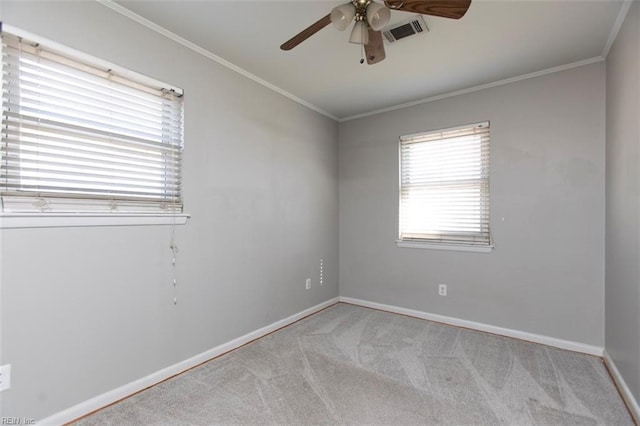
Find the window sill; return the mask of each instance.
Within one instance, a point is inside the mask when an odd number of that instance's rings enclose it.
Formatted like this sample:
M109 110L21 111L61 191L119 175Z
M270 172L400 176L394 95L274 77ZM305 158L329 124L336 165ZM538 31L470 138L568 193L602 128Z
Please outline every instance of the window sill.
M489 253L493 250L494 246L484 246L462 245L444 244L424 242L412 241L407 241L398 240L396 243L398 247L405 248L430 249L450 251L478 252L481 253Z
M32 214L27 213L19 214L6 214L0 214L0 229L35 228L74 227L126 226L163 225L185 225L190 215L186 214L129 214L125 213L117 214L66 213L56 214L42 214L38 213Z

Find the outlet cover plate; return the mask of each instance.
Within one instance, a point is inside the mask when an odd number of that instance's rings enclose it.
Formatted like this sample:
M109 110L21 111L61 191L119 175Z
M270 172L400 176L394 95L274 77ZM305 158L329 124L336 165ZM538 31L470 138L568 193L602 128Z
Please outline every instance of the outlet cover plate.
M445 284L439 284L438 290L440 296L447 296L447 285Z
M6 365L0 366L0 391L3 391L9 389L11 384L11 366L12 365L8 364Z

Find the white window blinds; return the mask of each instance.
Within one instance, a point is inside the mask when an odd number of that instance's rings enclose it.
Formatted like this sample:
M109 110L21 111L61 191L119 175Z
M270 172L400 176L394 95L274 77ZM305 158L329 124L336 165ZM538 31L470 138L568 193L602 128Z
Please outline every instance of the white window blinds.
M2 38L2 137L0 149L0 192L3 212L125 212L176 213L182 211L181 179L181 163L183 132L182 97L174 90L167 90L131 73L101 69L88 63L4 32Z
M400 137L400 240L448 244L486 246L490 246L489 171L489 122L458 128Z

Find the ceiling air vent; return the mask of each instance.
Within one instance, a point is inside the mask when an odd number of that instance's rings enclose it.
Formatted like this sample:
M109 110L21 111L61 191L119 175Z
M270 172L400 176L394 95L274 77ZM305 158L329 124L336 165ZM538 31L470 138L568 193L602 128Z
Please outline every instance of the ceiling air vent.
M393 43L405 38L415 36L429 31L429 30L421 14L416 16L404 21L388 26L382 30L383 35L387 43Z

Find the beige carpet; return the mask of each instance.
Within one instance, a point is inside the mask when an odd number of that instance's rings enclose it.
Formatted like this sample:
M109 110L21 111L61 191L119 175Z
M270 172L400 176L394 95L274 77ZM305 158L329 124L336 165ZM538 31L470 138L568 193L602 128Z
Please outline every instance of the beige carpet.
M599 358L512 339L344 304L338 304L297 323L83 419L77 424L85 425L334 424L512 425L633 425L631 418L602 362Z

